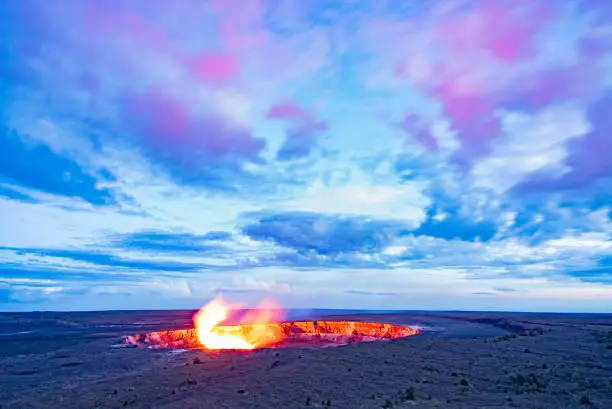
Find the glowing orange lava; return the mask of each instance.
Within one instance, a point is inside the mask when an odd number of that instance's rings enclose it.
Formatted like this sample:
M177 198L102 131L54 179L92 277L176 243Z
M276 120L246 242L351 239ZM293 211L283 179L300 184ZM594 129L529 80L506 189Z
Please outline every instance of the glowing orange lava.
M132 345L154 348L220 350L224 349L239 350L251 350L259 348L296 347L306 348L311 347L341 346L357 342L369 342L379 340L389 340L411 336L420 333L418 329L384 323L353 321L327 321L323 320L283 322L283 310L267 299L259 305L257 309L247 312L239 321L238 325L222 325L229 317L231 312L241 306L231 305L217 298L207 304L193 316L194 328L151 332L144 334L137 334L126 337L123 342Z
M285 336L279 326L269 324L279 321L283 318L279 308L268 300L263 301L257 309L249 312L244 316L241 322L249 322L251 331L245 332L241 325L229 326L218 325L226 320L233 307L218 298L207 304L194 315L193 320L198 340L203 347L213 350L224 349L230 349L249 350L262 347L279 342Z

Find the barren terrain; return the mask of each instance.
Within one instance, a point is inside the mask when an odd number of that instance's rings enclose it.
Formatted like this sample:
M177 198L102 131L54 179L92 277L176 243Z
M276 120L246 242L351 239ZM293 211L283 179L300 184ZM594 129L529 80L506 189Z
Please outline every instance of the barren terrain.
M284 408L322 407L355 409L366 408L492 408L509 407L532 408L612 408L612 315L511 314L483 313L417 313L325 315L325 319L376 321L422 328L421 334L393 341L354 344L335 348L311 349L266 349L251 351L174 351L127 347L120 343L125 335L158 330L190 327L191 311L169 312L124 312L0 314L0 408L7 408L256 408Z

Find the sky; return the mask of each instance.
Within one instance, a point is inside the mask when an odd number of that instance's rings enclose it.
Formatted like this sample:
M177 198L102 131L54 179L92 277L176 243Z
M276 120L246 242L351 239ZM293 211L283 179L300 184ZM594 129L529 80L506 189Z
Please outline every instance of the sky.
M286 308L329 308L612 312L612 5L606 0L440 0L436 1L364 0L86 0L70 2L0 0L0 253L0 311L197 308L216 296L249 306L268 296Z

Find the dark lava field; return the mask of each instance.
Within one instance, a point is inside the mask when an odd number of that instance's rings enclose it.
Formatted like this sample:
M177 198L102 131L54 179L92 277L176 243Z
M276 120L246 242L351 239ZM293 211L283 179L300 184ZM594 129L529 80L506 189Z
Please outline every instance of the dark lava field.
M126 335L191 327L191 311L126 311L122 312L44 313L0 313L0 408L262 408L433 408L612 408L612 315L493 313L435 313L351 314L333 315L314 312L310 319L381 322L422 329L420 334L396 340L362 343L330 348L289 348L246 351L221 351L148 349L121 344Z

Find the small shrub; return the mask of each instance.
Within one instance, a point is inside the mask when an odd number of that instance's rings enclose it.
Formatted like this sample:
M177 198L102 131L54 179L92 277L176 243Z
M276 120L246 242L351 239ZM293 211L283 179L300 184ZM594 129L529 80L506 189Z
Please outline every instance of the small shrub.
M190 385L196 385L197 383L197 381L191 379L187 379L180 383L179 387Z
M461 385L464 386L469 386L469 383L467 379L466 378L462 378L460 382Z
M580 403L584 405L591 405L592 403L590 399L587 395L583 395L580 400Z
M415 400L415 393L414 388L410 387L411 388L407 388L400 398L403 401L411 401Z
M517 389L524 391L535 392L541 392L544 386L542 382L538 379L536 375L531 373L526 376L522 374L518 374L512 377L511 380L515 385Z
M423 370L430 371L436 371L436 369L430 366L422 366ZM387 363L387 361L384 362Z

